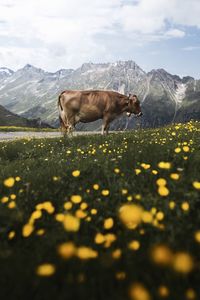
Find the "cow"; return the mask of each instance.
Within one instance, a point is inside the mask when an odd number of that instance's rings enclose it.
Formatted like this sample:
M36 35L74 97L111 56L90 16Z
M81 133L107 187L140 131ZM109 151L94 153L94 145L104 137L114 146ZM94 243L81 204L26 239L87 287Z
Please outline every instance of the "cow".
M95 121L99 119L103 119L102 130L102 134L108 134L109 126L112 121L119 116L125 112L130 117L131 114L135 114L137 117L142 115L140 104L137 96L133 94L129 94L129 96L124 95L114 91L94 90L87 90L83 91L75 90L66 90L61 93L58 98L59 120L60 118L61 129L66 133L70 133L78 122L86 123Z

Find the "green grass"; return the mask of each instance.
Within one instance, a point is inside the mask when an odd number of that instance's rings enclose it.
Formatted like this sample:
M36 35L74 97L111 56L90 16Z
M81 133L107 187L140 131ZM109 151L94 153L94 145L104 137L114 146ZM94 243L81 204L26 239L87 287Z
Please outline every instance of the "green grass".
M25 140L6 143L1 143L0 156L0 266L0 299L70 299L105 300L110 299L119 300L131 299L136 300L163 299L158 291L160 286L166 286L169 293L167 300L200 299L200 245L194 238L195 233L200 230L199 191L193 187L193 182L200 181L200 123L191 123L185 125L173 126L151 130L139 130L125 133L111 134L105 137L94 135L57 139ZM138 222L136 228L130 230L119 218L119 208L127 203L139 206L152 215L151 223ZM58 252L58 245L71 241L78 248L85 245L98 253L96 258L84 260L76 255L65 261ZM66 218L67 213L75 216L83 202L87 203L86 216L80 222L80 229L74 233L69 231L54 217L59 213ZM42 216L34 222L34 230L27 238L22 235L23 226L28 223L36 205L50 200L55 210L52 214L42 210ZM169 248L173 255L164 267L156 263L151 259L152 247L161 244ZM105 243L99 244L95 243L96 233L112 233L117 238L107 248ZM47 278L37 275L37 266L50 262L55 268L55 273ZM186 267L185 274L175 266L175 259L182 251L193 263L191 267L181 259L181 266ZM156 181L160 178L166 179L169 195L163 196L159 195ZM130 288L140 283L147 294L139 297L129 295ZM63 206L73 195L82 195L82 202L74 205L66 211ZM4 180L11 177L15 179L18 175L22 179L9 188L5 186ZM129 249L128 244L135 239L141 244L137 251ZM114 226L110 229L105 229L103 225L106 218L114 219ZM170 162L170 169L163 169L158 167L159 162ZM113 252L117 249L122 251L117 260L113 257ZM180 178L174 181L170 176L171 173L179 174ZM72 177L73 170L80 170L80 176ZM169 206L170 201L175 201L175 208L171 210ZM45 229L44 235L37 235L38 229ZM189 203L189 209L184 211L183 202ZM110 195L102 196L102 190L108 190ZM183 146L189 146L189 152L184 152ZM173 151L178 147L182 150L179 154ZM100 185L98 191L93 188L94 184ZM98 210L96 215L91 213L92 208ZM135 169L142 170L137 176ZM10 232L15 232L15 237L10 236ZM156 215L154 211L164 213ZM117 174L115 168L121 170ZM7 203L4 197L9 197ZM14 200L16 207L12 208ZM156 220L161 215L161 220Z
M12 126L0 126L0 132L19 132L23 131L40 132L45 132L58 131L58 129L46 128L34 128L28 127Z

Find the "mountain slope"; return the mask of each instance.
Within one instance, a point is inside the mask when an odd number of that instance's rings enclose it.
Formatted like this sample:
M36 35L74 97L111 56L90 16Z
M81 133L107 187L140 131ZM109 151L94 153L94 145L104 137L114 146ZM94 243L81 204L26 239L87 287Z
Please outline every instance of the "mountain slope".
M143 119L140 121L144 127L158 126L170 123L176 121L187 121L192 118L200 119L200 81L196 80L191 77L180 78L179 76L169 74L164 69L153 70L148 73L144 72L134 61L120 61L115 63L104 63L100 64L86 63L76 70L69 69L69 70L62 69L54 73L46 72L31 65L27 65L23 68L14 72L12 71L2 72L2 79L0 76L0 103L13 112L29 118L41 118L42 120L51 124L58 124L57 99L59 93L66 89L94 89L115 90L125 94L132 93L137 94L142 103L144 115ZM114 128L132 128L136 125L135 118L128 119L124 117L114 122ZM79 124L77 128L86 129L99 129L100 121L90 124Z
M9 111L2 106L0 104L0 126L8 126L27 127L38 127L42 128L51 127L46 124L42 122L39 120L29 120L23 117L17 115Z

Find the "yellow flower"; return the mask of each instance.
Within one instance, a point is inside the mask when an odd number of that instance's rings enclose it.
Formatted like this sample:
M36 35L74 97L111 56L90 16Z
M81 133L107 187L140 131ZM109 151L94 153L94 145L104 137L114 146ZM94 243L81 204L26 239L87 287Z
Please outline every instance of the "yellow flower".
M101 192L103 196L108 196L110 192L108 191L110 190L102 190L102 192Z
M40 203L35 206L36 210L42 210L43 208L43 203Z
M189 254L182 252L175 254L173 261L173 267L175 270L176 271L182 273L187 273L191 272L194 266L194 263L192 258Z
M68 202L65 202L64 205L64 209L69 210L72 208L72 204L69 200Z
M200 182L198 181L194 181L193 183L193 187L196 189L200 190Z
M70 242L65 242L67 243L64 243L60 245L59 245L57 250L60 256L65 259L69 259L70 258L76 254L76 245L75 247L74 243Z
M130 194L128 197L127 195L127 200L130 201L132 201L133 198Z
M16 199L16 195L15 194L11 194L10 197L10 199L15 200Z
M44 277L48 276L46 277L53 275L55 272L55 266L53 264L45 263L47 264L43 264L37 267L36 271L37 275L42 276L46 276Z
M22 179L18 176L14 178L16 179L15 180L18 182Z
M168 297L169 295L169 289L165 286L163 285L158 288L158 293L160 297Z
M158 173L158 171L156 170L152 170L152 174L157 175Z
M151 223L153 219L152 214L150 212L146 211L145 210L142 214L142 221L145 223Z
M132 250L138 250L140 247L140 242L136 240L131 241L128 245L128 248Z
M82 201L82 197L79 195L72 195L71 197L71 201L76 204L81 202Z
M105 238L105 242L104 247L109 248L107 247L111 247L110 246L116 239L116 235L112 233L109 233L104 236Z
M170 209L174 209L176 204L175 203L174 201L170 201L169 203L169 207Z
M45 232L45 230L43 229L38 229L36 233L38 236L42 236Z
M158 246L154 246L151 252L151 257L154 263L158 264L159 265L170 265L172 261L173 257L173 253L171 251L167 246L163 245L156 245Z
M122 195L124 195L128 194L128 190L126 189L122 189L121 191Z
M197 232L196 230L194 237L197 242L200 243L200 230L198 230Z
M83 210L87 209L88 205L87 203L83 202L82 204L81 202L80 208Z
M122 222L127 227L130 229L132 229L136 228L138 224L140 224L142 220L142 216L143 210L140 206L136 205L128 204L124 204L126 205L121 206L119 210L119 217Z
M80 219L69 214L67 215L65 215L63 223L65 230L75 232L79 230L80 226Z
M164 218L164 213L163 212L159 212L156 214L156 218L158 221L162 221Z
M76 177L80 176L80 171L79 170L75 170L72 172L72 176Z
M178 180L180 177L180 175L176 173L171 173L173 174L170 174L171 179L176 180Z
M8 208L12 209L16 207L16 205L15 201L11 201L8 205Z
M136 194L135 197L136 200L141 200L142 198L140 194Z
M34 226L31 224L25 224L22 229L22 235L25 237L29 237L32 233L34 229Z
M126 273L124 272L117 272L115 275L116 279L119 280L124 280L126 277Z
M137 175L141 173L141 170L139 169L135 169L136 176Z
M168 183L167 182L164 178L159 178L156 182L157 185L160 186L164 186Z
M99 189L99 185L98 184L94 184L93 187L94 190L98 190Z
M184 152L189 152L190 150L191 149L187 146L184 146L183 149Z
M101 244L105 242L105 236L103 234L99 233L97 233L95 237L95 243L97 244Z
M80 247L77 249L76 256L81 259L83 260L92 259L96 258L98 256L98 252L88 247L87 247L81 246L83 247Z
M97 209L91 209L91 213L92 215L96 215L97 213Z
M104 228L107 229L111 229L113 227L114 223L113 219L112 218L108 218L104 220Z
M167 162L160 162L158 165L159 168L164 169L170 169L171 167L171 163Z
M120 169L119 168L115 168L114 171L117 175L118 174L120 173Z
M175 150L175 153L180 153L181 152L181 148L180 147L176 147L178 148L175 148L174 152Z
M4 203L8 202L9 200L10 199L6 196L5 196L1 198L1 202Z
M119 259L121 257L122 253L121 249L117 249L113 251L112 254L112 258L115 259Z
M182 203L181 206L182 210L187 211L188 211L190 207L188 201L187 203L186 201Z
M131 286L129 290L130 299L133 300L150 300L152 299L148 291L143 285L139 283L136 283L132 285Z
M186 292L186 298L189 300L195 300L196 298L196 294L194 290L190 288L190 290L189 288Z
M141 166L142 167L146 170L150 168L152 166L150 164L142 163Z
M169 195L169 191L167 187L163 186L159 186L158 191L158 193L162 196L168 196Z
M44 202L42 204L42 208L48 212L50 214L52 214L55 210L55 209L51 202L49 201Z
M61 222L63 222L65 217L65 215L61 213L59 213L55 215L55 217L56 221Z
M75 214L77 218L82 219L86 217L87 215L87 213L80 209L78 209Z
M15 179L12 177L10 177L4 180L4 184L5 186L11 188L9 187L13 187L15 183Z
M30 220L30 221L41 218L42 214L43 213L39 210L34 211L31 215Z
M157 208L156 207L152 207L151 210L152 215L155 215L157 211Z
M10 231L8 235L8 239L10 240L14 238L15 236L15 231Z

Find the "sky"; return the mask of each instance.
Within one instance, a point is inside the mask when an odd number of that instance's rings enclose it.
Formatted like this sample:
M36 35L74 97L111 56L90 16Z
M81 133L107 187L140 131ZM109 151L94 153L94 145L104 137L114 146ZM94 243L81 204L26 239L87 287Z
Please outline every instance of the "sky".
M21 68L28 63L49 71L55 71L62 68L78 68L82 63L89 62L99 63L108 62L114 62L120 60L133 60L146 71L153 69L162 68L173 74L182 76L189 75L200 79L200 0L55 0L0 0L0 67L8 67L14 70Z

